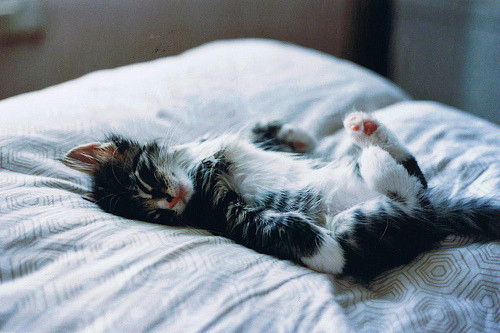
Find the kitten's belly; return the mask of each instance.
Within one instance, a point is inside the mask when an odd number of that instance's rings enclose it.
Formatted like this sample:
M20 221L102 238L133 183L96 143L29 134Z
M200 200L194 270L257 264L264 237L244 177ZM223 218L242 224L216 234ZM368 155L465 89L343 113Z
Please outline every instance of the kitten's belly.
M242 196L247 203L253 203L267 193L272 192L279 192L285 190L293 192L305 187L307 175L313 172L307 161L295 159L288 155L278 152L263 151L252 146L249 146L238 143L226 151L226 155L231 162L231 174L232 182L231 187Z
M225 155L231 163L231 177L229 186L235 190L248 204L254 203L270 192L289 191L293 193L305 188L317 190L320 195L325 214L334 215L357 204L379 197L379 193L369 189L361 178L353 174L353 169L332 164L319 169L313 169L307 160L297 159L281 152L263 151L250 144L239 141L234 143L226 144Z
M327 191L323 198L325 208L326 207L328 215L336 215L339 213L356 205L382 196L380 194L370 189L365 186L359 186L361 187L354 190L350 189L339 193L336 191Z
M335 215L358 204L374 199L381 196L381 194L369 188L361 178L353 173L351 168L345 167L326 167L319 170L315 170L315 173L310 180L314 187L319 189L322 194L323 205L328 215Z

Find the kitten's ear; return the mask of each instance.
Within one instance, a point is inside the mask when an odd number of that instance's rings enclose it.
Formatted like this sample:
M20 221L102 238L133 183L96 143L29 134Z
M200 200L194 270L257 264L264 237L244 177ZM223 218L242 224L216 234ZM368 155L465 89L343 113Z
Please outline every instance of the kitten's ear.
M100 164L109 160L115 155L117 148L113 142L92 142L94 143L83 144L72 149L62 158L62 162L69 167L86 173L92 175L99 166Z
M91 191L90 193L87 193L81 196L86 200L92 202L96 202L95 197L94 199L94 195Z

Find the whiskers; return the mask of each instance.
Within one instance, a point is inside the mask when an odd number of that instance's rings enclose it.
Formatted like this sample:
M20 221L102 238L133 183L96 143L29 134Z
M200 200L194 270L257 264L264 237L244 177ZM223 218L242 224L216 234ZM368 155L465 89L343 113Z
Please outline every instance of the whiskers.
M99 204L97 205L103 206L107 206L110 211L116 211L116 207L118 203L123 197L123 196L127 194L127 192L123 191L124 192L112 193L108 194L98 199L94 199L94 203ZM105 205L104 205L105 201L109 201L109 204Z
M154 141L158 143L161 153L163 149L177 145L181 143L181 135L176 134L180 133L179 129L181 125L177 122L174 126L170 126L165 134L162 136L154 139Z

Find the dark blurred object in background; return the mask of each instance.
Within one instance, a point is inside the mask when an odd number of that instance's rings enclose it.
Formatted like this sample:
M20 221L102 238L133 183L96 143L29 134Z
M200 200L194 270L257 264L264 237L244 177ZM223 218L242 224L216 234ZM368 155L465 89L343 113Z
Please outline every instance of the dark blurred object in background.
M435 100L467 111L500 124L500 0L394 0L394 20L392 38L391 79L417 99Z

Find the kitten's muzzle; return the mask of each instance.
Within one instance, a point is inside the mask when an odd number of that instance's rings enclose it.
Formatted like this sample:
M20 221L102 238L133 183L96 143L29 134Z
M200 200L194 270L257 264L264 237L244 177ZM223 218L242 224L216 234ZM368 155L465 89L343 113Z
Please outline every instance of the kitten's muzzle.
M178 193L177 194L172 200L169 204L169 208L172 209L180 202L185 203L189 200L190 195L190 191L184 186L183 185L179 185Z

